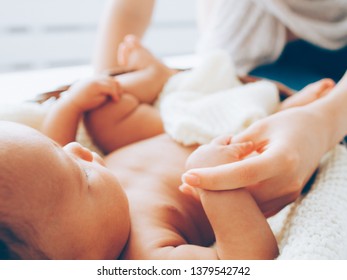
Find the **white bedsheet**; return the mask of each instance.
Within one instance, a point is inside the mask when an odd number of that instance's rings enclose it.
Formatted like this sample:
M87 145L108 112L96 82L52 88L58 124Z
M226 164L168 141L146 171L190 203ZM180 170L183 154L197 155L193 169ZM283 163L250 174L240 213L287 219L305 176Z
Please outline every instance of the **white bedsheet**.
M94 73L91 65L84 65L80 66L47 69L43 70L25 71L6 73L0 73L0 103L10 103L33 99L37 94L53 90L63 85L70 84L78 80L89 77ZM198 57L191 54L167 57L163 59L164 63L174 68L189 68L193 66L197 63Z

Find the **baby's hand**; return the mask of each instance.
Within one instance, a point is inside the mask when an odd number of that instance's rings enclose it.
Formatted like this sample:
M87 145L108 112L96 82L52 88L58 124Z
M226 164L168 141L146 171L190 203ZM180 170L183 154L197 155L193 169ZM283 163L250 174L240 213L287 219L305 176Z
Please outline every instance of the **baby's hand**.
M99 77L90 79L79 82L73 85L66 93L64 97L67 101L74 105L79 112L85 112L94 109L98 107L107 101L108 98L116 102L120 99L120 96L122 92L121 88L118 82L113 78L105 76Z
M208 144L201 146L192 153L189 157L186 162L186 169L209 167L231 163L242 159L254 151L254 146L252 142L237 143L233 144L230 136L222 136L214 139ZM200 200L200 196L204 191L203 189L191 187L183 183L180 187L180 191L196 199L196 200Z
M243 159L244 157L248 155L254 150L252 142L237 143L233 144L231 140L231 136L220 136L211 141L209 144L203 145L194 151L189 157L186 162L186 169L198 168L209 167L213 167L219 165L230 163Z

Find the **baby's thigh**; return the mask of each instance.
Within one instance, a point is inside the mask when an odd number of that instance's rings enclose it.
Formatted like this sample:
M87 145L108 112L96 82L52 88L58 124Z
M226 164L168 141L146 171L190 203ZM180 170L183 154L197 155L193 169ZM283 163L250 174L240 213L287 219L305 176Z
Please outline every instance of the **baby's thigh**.
M163 125L159 110L152 106L153 105L145 104L144 103L139 105L130 117L132 119L131 121L137 128L139 132L144 133L148 135L148 137L152 137L163 133L164 131Z
M109 124L111 123L113 124L121 121L130 114L135 111L140 104L137 99L133 96L128 94L124 94L121 99L117 102L111 101L96 109L87 113L86 116L86 122L97 125Z

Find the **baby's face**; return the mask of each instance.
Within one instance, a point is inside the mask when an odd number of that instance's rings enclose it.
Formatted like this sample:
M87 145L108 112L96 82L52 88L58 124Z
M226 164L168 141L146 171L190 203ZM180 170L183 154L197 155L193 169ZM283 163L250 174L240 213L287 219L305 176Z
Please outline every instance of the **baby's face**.
M17 125L9 125L13 127L9 131L13 139L9 142L16 144L17 148L12 150L17 153L11 156L11 161L17 159L15 167L18 175L25 184L18 184L17 188L24 185L18 192L18 206L17 211L31 221L39 235L38 241L50 258L65 259L82 259L117 258L127 240L129 232L129 218L128 201L122 188L112 173L104 167L102 159L77 143L71 143L62 148L53 141L32 129Z

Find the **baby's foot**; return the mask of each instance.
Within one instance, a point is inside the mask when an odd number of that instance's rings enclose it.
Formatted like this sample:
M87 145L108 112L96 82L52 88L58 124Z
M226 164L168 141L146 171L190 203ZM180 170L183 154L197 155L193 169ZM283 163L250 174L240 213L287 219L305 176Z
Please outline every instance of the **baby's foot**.
M142 45L137 37L133 35L127 35L119 46L118 53L118 64L129 70L130 72L117 77L123 89L127 92L136 96L142 102L151 103L155 100L165 84L171 76L177 73L177 71L169 68L153 55L144 47Z
M140 70L144 69L148 67L156 67L166 69L170 69L165 65L158 59L147 49L142 45L140 41L136 36L132 35L127 35L119 46L118 51L118 61L119 65L124 66L132 70Z
M299 106L303 106L312 102L324 96L335 86L335 82L333 80L329 79L323 79L311 84L310 84L297 93L285 100L281 105L280 110L284 110L290 108Z

